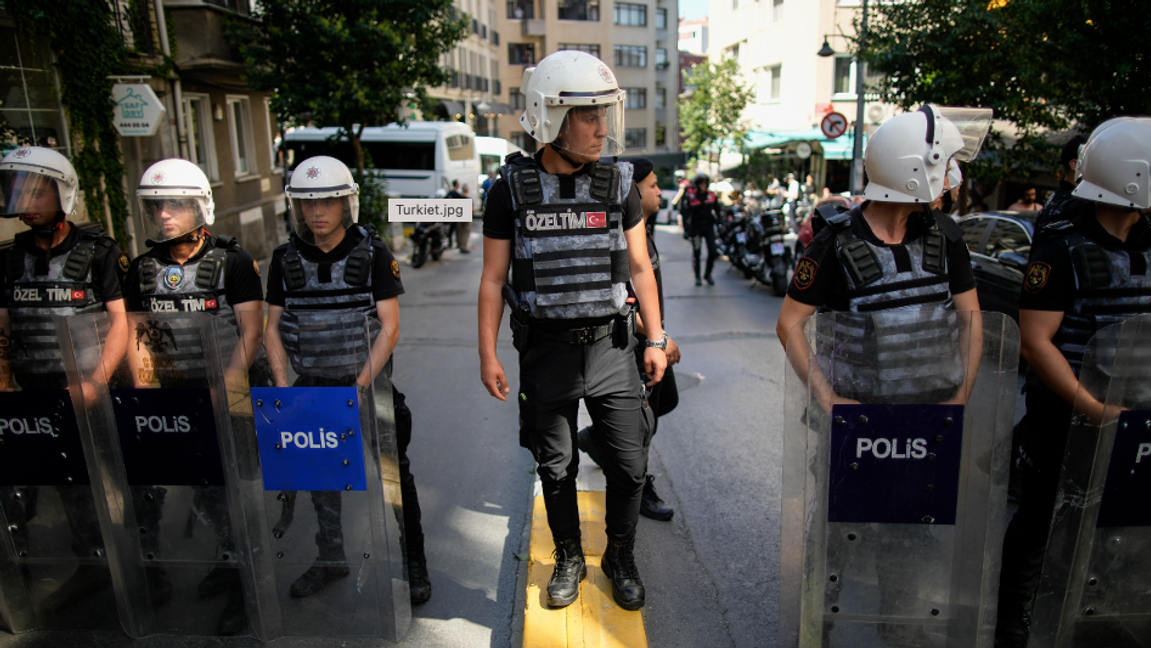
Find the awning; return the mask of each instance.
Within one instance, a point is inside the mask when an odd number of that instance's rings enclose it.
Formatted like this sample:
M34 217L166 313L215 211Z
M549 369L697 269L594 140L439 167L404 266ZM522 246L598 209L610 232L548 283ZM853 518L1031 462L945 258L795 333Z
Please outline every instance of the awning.
M805 141L815 144L822 148L824 159L833 160L849 160L853 158L854 138L848 134L835 139L827 139L819 128L792 130L757 130L749 132L744 142L748 149L758 149L779 147L792 142ZM865 132L864 145L867 138Z
M440 99L440 101L446 109L449 116L462 115L466 114L465 108L462 102L446 99Z
M521 111L515 109L508 104L497 102L491 102L492 113L495 114L516 115Z
M630 156L621 159L627 161L636 157L646 157L652 164L654 168L683 166L687 164L687 153L683 152L676 152L672 153L656 153L645 156Z

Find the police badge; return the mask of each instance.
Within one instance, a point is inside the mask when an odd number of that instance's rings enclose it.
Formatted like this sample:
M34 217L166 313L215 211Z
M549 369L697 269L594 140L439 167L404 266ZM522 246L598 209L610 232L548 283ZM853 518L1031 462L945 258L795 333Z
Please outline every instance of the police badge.
M169 267L165 270L164 277L165 284L170 288L174 289L179 287L182 282L184 274L182 267L177 266L175 267Z
M1050 275L1051 267L1049 264L1042 262L1033 262L1028 269L1024 284L1026 291L1033 294L1036 293L1044 287Z
M808 288L813 282L818 268L818 264L808 257L804 257L799 260L794 273L794 282L796 287L801 290Z

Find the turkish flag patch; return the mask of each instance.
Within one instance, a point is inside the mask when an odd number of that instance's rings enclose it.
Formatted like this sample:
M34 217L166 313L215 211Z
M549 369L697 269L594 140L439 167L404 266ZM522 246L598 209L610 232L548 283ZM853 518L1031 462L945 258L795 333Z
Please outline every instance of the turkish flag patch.
M71 299L76 300L83 300L85 297L85 290L73 290L71 293Z
M607 216L606 212L592 212L587 214L587 226L590 228L603 228L607 226Z
M205 302L205 309L214 309L218 308L218 304L217 300L213 299L206 299Z

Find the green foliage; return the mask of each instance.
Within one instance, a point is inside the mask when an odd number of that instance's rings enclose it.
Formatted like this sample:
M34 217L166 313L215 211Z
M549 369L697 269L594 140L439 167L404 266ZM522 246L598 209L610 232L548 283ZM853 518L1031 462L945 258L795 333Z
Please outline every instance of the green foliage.
M1114 115L1151 113L1151 61L1145 41L1151 26L1151 14L1137 3L1115 0L1011 0L1003 3L986 0L919 0L912 2L873 2L864 58L874 71L887 78L877 90L883 99L909 109L926 102L944 105L993 107L996 119L1011 121L1018 130L1013 143L994 131L984 150L990 152L968 169L976 177L989 182L1009 176L1029 176L1038 168L1055 168L1058 153L1041 134L1074 126L1085 132Z
M109 232L123 248L128 244L127 230L128 204L122 186L125 171L119 149L119 137L113 126L112 81L108 76L125 73L126 52L121 37L113 27L110 5L106 0L71 0L51 5L51 11L43 10L47 5L19 1L10 5L19 30L30 38L46 39L55 55L60 78L62 104L67 110L73 153L73 161L89 215L94 220L103 222L105 199L111 214L113 232Z
M708 150L728 138L741 143L748 130L748 125L742 118L742 113L753 97L753 91L740 82L738 62L734 59L728 59L718 64L706 62L695 65L686 74L685 84L690 88L678 101L680 125L685 137L683 148L691 153L695 161L706 156Z
M356 153L356 180L366 187L360 135L364 126L400 121L402 106L418 107L427 101L427 88L445 84L449 79L448 71L440 67L440 57L466 36L466 18L456 13L451 0L326 0L322 2L302 2L295 0L260 0L252 23L233 20L227 26L228 38L240 53L247 67L247 83L253 90L271 92L271 110L288 126L308 123L342 128Z

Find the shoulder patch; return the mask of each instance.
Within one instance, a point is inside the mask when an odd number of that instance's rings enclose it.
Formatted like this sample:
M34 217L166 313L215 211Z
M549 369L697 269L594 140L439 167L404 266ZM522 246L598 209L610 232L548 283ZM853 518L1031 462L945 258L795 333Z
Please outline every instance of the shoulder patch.
M398 261L393 259L391 266L391 270L393 275L396 279L400 279L400 267Z
M129 257L125 254L121 254L118 260L118 264L121 272L127 273L129 269L130 263Z
M798 261L794 274L794 285L800 290L804 290L808 288L812 285L818 269L818 264L809 257L803 257Z
M1050 276L1051 266L1046 263L1037 261L1030 264L1028 268L1024 283L1025 290L1029 293L1034 294L1040 291L1045 285Z
M258 277L260 276L260 272L258 263L254 260L253 261L253 268L255 273Z

